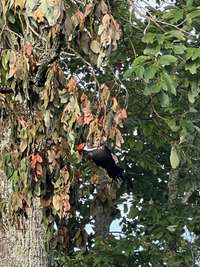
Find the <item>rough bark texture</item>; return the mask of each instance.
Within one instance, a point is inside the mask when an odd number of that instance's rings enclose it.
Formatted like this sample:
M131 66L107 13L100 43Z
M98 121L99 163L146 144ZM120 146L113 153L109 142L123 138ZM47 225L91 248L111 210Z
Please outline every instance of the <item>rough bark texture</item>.
M109 234L110 225L113 220L113 215L116 209L114 205L114 201L115 197L111 196L112 189L109 188L108 183L108 177L105 176L107 175L102 175L100 179L99 183L97 186L97 195L95 199L95 205L94 203L95 209L94 219L95 221L95 233L96 237L106 238Z
M35 199L31 208L28 209L28 219L22 219L20 225L12 225L8 217L4 214L1 220L0 229L0 267L43 267L47 266L47 257L44 246L45 231L41 223L42 215L42 211L40 207L39 199ZM8 201L8 189L7 180L1 171L0 176L0 187L1 199L4 203Z

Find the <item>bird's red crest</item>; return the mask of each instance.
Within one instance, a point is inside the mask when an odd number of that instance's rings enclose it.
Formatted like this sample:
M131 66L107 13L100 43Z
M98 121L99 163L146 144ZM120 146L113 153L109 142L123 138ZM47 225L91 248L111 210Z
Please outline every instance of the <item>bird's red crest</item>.
M85 145L86 144L82 143L78 145L77 146L77 150L78 152L82 152L84 149Z

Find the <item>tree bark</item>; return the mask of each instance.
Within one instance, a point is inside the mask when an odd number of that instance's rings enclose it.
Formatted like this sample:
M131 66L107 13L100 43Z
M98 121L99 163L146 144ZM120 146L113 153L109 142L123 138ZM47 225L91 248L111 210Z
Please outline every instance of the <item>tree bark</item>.
M116 199L116 194L113 189L108 183L108 178L106 174L102 175L100 175L99 179L99 183L98 183L96 188L97 190L97 194L95 198L93 203L95 212L94 215L94 219L95 221L94 226L95 236L97 237L106 238L109 234L110 225L114 218L113 217L114 212L115 214L116 208L114 204L114 203Z
M48 266L47 255L45 251L44 243L45 237L45 230L41 223L42 217L42 211L39 199L34 199L32 207L28 208L28 219L24 218L21 222L20 226L16 224L12 225L10 219L6 213L2 216L0 224L0 267L43 267ZM6 203L8 206L8 200L9 196L8 189L9 188L6 176L1 171L0 176L0 194L2 203Z

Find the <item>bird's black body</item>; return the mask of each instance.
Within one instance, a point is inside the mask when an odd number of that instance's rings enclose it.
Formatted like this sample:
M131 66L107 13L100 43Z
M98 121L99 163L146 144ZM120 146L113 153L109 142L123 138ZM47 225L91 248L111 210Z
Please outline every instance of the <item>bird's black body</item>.
M113 158L110 150L105 146L100 146L100 147L88 150L88 157L94 161L96 165L101 167L105 169L110 177L114 179L116 178L120 178L120 176L123 180L123 169L116 165L116 164ZM85 150L87 151L86 148Z

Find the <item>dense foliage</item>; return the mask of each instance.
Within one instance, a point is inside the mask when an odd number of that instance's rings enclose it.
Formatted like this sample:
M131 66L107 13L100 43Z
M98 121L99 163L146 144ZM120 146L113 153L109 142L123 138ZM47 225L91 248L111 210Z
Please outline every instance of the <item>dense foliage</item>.
M199 130L200 54L199 42L200 8L198 0L174 1L170 5L158 0L156 6L145 1L93 1L87 3L54 1L28 1L21 0L2 4L1 29L1 85L0 92L2 128L9 125L11 140L10 146L2 146L2 160L13 190L11 197L12 207L11 216L19 219L19 213L26 214L26 208L34 197L40 197L44 212L44 222L47 226L47 244L51 244L52 266L199 266L199 183ZM76 149L77 144L86 140L94 144L107 143L113 148L122 147L119 157L120 165L126 169L126 174L133 179L133 189L112 181L100 170L85 158L81 158ZM111 234L105 238L98 232L99 215L107 217L108 231L111 222L116 218L120 218L120 232L117 237ZM94 226L96 237L86 232L88 223Z

